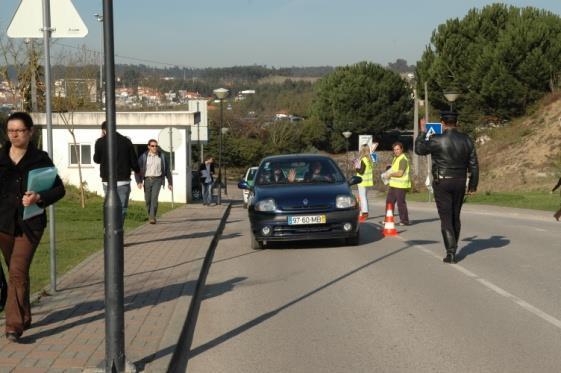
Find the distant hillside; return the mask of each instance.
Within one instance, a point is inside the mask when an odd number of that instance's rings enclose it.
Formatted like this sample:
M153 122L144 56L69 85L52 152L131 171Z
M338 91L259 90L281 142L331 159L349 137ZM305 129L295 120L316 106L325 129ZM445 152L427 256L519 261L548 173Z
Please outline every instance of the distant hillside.
M322 77L306 77L286 76L276 75L273 75L259 79L258 84L281 84L285 82L286 80L297 81L301 81L313 83Z
M486 130L478 136L478 142L483 144L478 147L478 153L481 171L479 191L549 191L561 175L561 93L548 95L537 104L530 115L519 118L503 127Z

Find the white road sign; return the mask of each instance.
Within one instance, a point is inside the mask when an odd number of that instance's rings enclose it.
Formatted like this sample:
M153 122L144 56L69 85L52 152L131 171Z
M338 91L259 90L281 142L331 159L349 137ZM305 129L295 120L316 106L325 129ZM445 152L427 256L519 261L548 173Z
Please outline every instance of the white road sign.
M43 11L42 0L22 0L17 9L7 30L8 36L12 38L43 38ZM52 0L50 3L51 27L54 29L50 36L54 38L78 38L85 37L88 32L87 28L71 1L72 0Z
M163 150L167 152L174 151L180 146L181 146L183 141L183 137L181 133L177 128L173 127L165 127L159 132L158 139L158 144Z
M372 135L359 135L358 148L359 151L361 147L361 146L365 144L366 144L370 147L371 147L373 143L373 139Z

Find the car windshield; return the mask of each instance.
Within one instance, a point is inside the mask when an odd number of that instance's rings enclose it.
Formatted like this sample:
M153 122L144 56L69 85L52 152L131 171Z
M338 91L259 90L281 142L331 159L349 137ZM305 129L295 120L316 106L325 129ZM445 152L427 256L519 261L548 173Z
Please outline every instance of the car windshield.
M325 158L315 158L313 159L294 159L270 160L263 162L257 173L256 185L293 184L339 183L346 180L337 166L331 159Z

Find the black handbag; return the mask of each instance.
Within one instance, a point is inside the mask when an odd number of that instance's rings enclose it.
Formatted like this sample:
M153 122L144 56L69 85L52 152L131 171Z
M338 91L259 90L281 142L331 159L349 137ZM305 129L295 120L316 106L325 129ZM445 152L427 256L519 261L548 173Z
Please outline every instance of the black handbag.
M7 300L7 294L8 286L1 264L0 267L0 312L3 311Z

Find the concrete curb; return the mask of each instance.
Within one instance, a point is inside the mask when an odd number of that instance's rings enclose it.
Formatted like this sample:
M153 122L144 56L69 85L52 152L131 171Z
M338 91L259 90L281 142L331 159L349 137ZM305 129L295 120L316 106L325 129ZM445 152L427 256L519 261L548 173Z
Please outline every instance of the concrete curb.
M182 373L186 371L191 346L201 301L203 296L206 280L220 236L224 228L232 207L232 203L229 203L227 208L224 213L219 225L208 249L197 281L196 287L190 302L188 312L179 338L172 356L168 365L167 372L173 372Z

